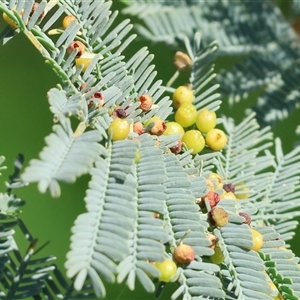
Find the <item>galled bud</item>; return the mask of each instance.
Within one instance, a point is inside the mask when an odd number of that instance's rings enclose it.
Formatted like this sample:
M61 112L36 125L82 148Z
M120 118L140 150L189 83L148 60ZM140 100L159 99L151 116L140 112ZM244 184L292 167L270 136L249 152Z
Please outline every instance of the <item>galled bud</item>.
M99 92L95 92L92 97L98 99L99 101L97 104L97 108L101 108L104 104L105 100L104 101L104 97L102 93L98 91Z
M63 29L66 29L75 19L76 21L76 17L72 15L68 15L64 17L62 24Z
M151 135L155 135L159 136L163 134L167 127L165 122L158 117L152 117L145 123L146 131L150 133Z
M228 223L229 219L229 215L226 210L220 207L215 207L211 209L208 214L208 220L211 224L212 225L218 227L222 227L226 225Z
M220 201L220 197L219 194L213 191L209 191L202 199L201 206L205 207L205 199L208 199L210 204L211 209L212 208L216 206L219 202Z
M80 56L77 58L75 58L75 64L77 68L81 67L83 69L80 71L84 72L86 71L92 61L95 56L95 54L84 51L81 56Z
M125 119L127 115L125 109L124 109L120 107L116 107L113 111L112 113L112 117L114 118L118 118Z
M244 217L245 221L242 223L249 225L251 224L251 217L247 214L243 212L239 212L239 215L243 217Z
M91 99L88 100L88 108L92 108L95 105L96 110L97 109L101 108L104 104L104 98L103 94L99 91L97 92L96 92L92 95ZM94 99L96 100L91 100Z
M180 51L178 51L175 53L174 60L174 64L176 68L180 71L185 71L190 69L192 64L191 58L185 53Z
M263 235L259 232L256 230L252 228L250 228L251 234L252 234L252 238L253 246L247 248L250 250L258 251L262 248L263 244Z
M182 144L181 140L179 140L176 145L170 148L171 152L175 154L179 154L181 152L182 148Z
M211 172L208 177L208 179L213 180L217 183L216 184L222 183L222 179L220 175L214 172Z
M185 264L188 263L192 262L195 258L195 252L193 248L191 246L181 243L180 245L176 247L173 253L173 258L179 263Z
M141 122L137 122L133 124L133 132L137 133L139 135L143 134L145 131L143 124Z
M151 108L153 104L153 99L150 95L144 94L145 95L141 95L138 99L138 100L140 103L139 109L140 108L141 108L143 112L149 111Z
M176 280L178 276L177 275L177 267L176 263L172 260L171 259L167 259L162 262L155 262L154 264L156 268L160 271L160 275L158 279L159 281L164 282L172 282Z
M223 189L227 192L230 192L235 193L235 188L234 184L230 183L225 184L223 185Z
M70 55L73 51L77 50L76 58L79 58L85 51L85 47L83 43L79 41L73 41L67 48L67 53Z
M210 233L209 234L208 232L207 237L211 243L209 247L212 249L214 249L216 245L217 241L217 239L215 235Z

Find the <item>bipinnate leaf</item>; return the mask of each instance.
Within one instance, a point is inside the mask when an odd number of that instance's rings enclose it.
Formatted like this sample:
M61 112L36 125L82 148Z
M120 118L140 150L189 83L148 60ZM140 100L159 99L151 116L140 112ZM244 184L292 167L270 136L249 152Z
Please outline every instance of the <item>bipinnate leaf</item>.
M70 278L74 277L74 286L76 290L81 290L88 276L92 282L93 287L97 296L104 297L106 293L102 278L111 283L115 281L115 275L117 272L117 262L121 261L129 252L128 240L132 233L134 224L137 217L137 213L135 209L136 185L134 170L134 161L138 148L138 143L135 141L126 140L113 142L102 155L96 160L96 164L91 170L92 179L89 184L85 199L87 212L78 216L72 229L71 245L71 249L67 255L67 261L65 265L67 269L67 274Z
M40 159L34 159L29 162L29 165L21 176L21 179L25 182L38 182L38 188L43 194L49 188L50 192L53 197L58 197L60 194L60 190L58 182L60 180L67 182L74 182L77 177L85 173L89 172L98 155L106 149L98 143L100 140L100 136L98 131L87 131L78 136L73 131L71 127L70 120L67 118L60 118L60 124L54 125L52 130L55 131L45 138L46 145L40 155Z
M163 151L156 146L153 137L141 135L140 140L139 159L137 163L135 172L137 188L133 204L137 215L133 222L133 229L127 242L129 249L128 255L122 260L118 266L118 282L122 282L126 278L126 283L131 290L134 290L137 278L141 282L142 286L149 292L154 292L155 287L150 277L159 277L158 271L151 262L164 260L165 244L168 240L168 236L163 226L163 221L160 217L164 210L166 195L164 185L166 178L165 165L163 161Z

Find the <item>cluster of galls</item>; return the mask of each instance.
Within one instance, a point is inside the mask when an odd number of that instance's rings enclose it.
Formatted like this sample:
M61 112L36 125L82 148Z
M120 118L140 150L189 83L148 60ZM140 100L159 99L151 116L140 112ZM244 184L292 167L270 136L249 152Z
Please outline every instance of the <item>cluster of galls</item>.
M160 136L161 135L165 132L166 128L166 126L165 121L160 118L156 116L149 118L145 123L139 122L139 121L133 124L133 132L137 133L139 135L143 134L148 132L149 134L154 135ZM140 103L139 107L142 111L142 113L148 112L148 111L152 109L153 105L153 99L150 95L146 94L139 96L138 100Z
M215 128L217 121L216 113L214 111L204 108L199 111L196 108L193 103L194 99L194 95L191 88L188 84L187 86L179 86L173 94L173 105L175 109L175 117L176 129L175 133L179 133L181 137L181 141L185 144L187 148L192 150L192 154L200 153L206 146L215 151L223 150L227 143L227 136L222 130ZM170 125L170 135L175 126L173 121L169 125L167 122L167 129Z
M167 127L166 134L173 134L175 133L180 135L179 145L177 148L181 149L182 143L184 143L187 149L192 150L192 154L200 153L206 146L215 151L223 150L227 143L227 135L221 130L216 128L217 118L215 112L206 108L204 108L198 111L193 103L195 98L192 88L189 84L178 87L174 92L172 97L173 103L175 121L167 123ZM175 53L174 64L179 72L191 69L192 62L189 56L185 53L179 51ZM177 152L181 152L178 149Z
M217 123L217 118L215 112L205 108L198 111L193 104L194 98L195 98L191 87L188 85L186 86L179 86L175 91L172 98L173 102L173 106L176 111L174 115L175 121L166 122L155 116L143 123L141 122L137 122L133 124L133 131L140 135L146 133L159 136L162 135L169 135L178 134L180 138L175 146L170 149L170 151L176 154L181 153L183 144L194 154L200 153L204 148L206 146L215 151L221 150L226 146L228 138L226 134L222 130L215 128ZM178 71L183 71L190 69L192 63L187 54L178 51L175 55L174 63ZM143 95L138 99L141 103L140 107L144 113L145 112L152 108L153 102L150 95Z
M157 117L153 117L144 123L138 122L134 123L132 126L127 119L127 115L126 108L116 107L110 110L113 120L107 130L113 141L126 139L131 131L137 133L138 135L147 133L159 136L166 130L166 126L164 121ZM94 57L94 54L86 51L85 45L80 41L74 41L67 47L67 53L70 55L73 51L77 51L75 59L75 65L78 67L82 67L82 72L85 72ZM140 104L138 108L141 109L142 113L146 113L153 108L153 99L151 95L145 94L139 96L137 100ZM96 109L100 109L104 104L105 100L102 93L99 91L95 93L87 100L89 109L93 108ZM62 26L65 30L76 18L72 15L68 15L63 20ZM85 84L80 86L79 90L83 90L85 88ZM88 88L84 93L89 91Z
M211 227L212 231L216 227L222 227L227 225L229 221L229 215L227 211L217 204L222 203L222 199L229 199L233 201L245 198L245 194L241 194L235 195L235 186L231 183L223 183L222 179L217 173L211 172L206 181L208 189L207 194L203 197L197 200L197 202L204 213L208 212L207 213L207 219ZM239 215L243 217L244 221L243 223L248 225L252 235L252 246L248 248L250 250L259 251L263 244L263 236L258 231L251 227L251 219L249 215L243 212L239 212ZM214 254L208 258L213 263L220 264L224 261L224 256L221 249L215 236L212 232L209 232L208 237L211 242L211 248L214 249Z
M126 139L131 131L135 132L139 135L146 133L159 136L164 132L165 128L165 122L157 117L153 117L144 123L138 122L135 123L131 126L127 119L127 115L126 110L127 108L123 109L123 108L118 107L113 110L111 115L113 119L114 119L110 125L108 130L111 137L113 141L118 140ZM136 99L139 103L138 108L142 110L142 114L147 112L152 109L153 105L153 98L147 94L143 94Z

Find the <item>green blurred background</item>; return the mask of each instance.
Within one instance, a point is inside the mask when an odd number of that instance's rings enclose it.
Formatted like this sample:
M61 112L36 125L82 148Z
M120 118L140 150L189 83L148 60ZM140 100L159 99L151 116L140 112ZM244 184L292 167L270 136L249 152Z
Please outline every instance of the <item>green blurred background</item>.
M6 189L3 181L13 172L13 161L20 152L25 155L25 166L31 158L36 158L45 144L44 137L51 133L53 124L52 117L46 95L48 90L59 83L56 76L37 51L21 33L0 49L0 99L1 103L0 118L0 154L6 157L5 165L9 168L3 174L0 183L0 191L4 193ZM18 196L27 202L20 216L34 237L39 239L38 246L50 242L38 255L43 257L49 255L57 255L57 263L64 272L63 266L66 254L69 250L70 236L70 230L77 215L85 211L83 200L89 177L85 175L74 184L61 184L62 194L59 199L52 199L48 193L44 194L39 193L35 184L15 191ZM158 79L163 79L165 84L175 71L172 63L174 50L168 48L162 44L154 45L142 40L138 40L125 52L128 57L144 46L148 46L151 53L155 54L154 63L158 72ZM274 128L274 135L282 139L284 151L287 152L292 150L297 140L295 129L299 121L299 110L291 114L288 119L278 123ZM140 289L131 294L123 285L111 288L107 285L108 294L106 299L154 299L153 295L147 295ZM232 108L224 102L219 113L232 117L238 122L244 118L244 109L250 105L243 101ZM291 243L293 251L300 257L300 247L297 241L300 236L300 229L298 229L295 238ZM21 234L16 232L23 252L28 247L28 243ZM162 299L169 299L173 286L169 285L164 292ZM187 75L175 81L174 86L187 82ZM118 0L113 7L118 9L122 7ZM6 25L0 20L0 31Z

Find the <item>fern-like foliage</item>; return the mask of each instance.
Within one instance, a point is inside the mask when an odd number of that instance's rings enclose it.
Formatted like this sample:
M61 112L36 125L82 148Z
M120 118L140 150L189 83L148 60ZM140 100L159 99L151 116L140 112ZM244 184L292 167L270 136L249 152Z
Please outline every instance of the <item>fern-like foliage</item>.
M191 155L191 151L184 148L180 155L171 154L170 148L177 145L178 136L152 136L146 133L138 135L131 130L126 140L114 141L108 129L120 109L129 123L144 122L155 115L165 121L173 111L169 97L164 95L165 90L151 63L153 56L143 47L129 58L125 58L124 51L131 43L136 35L129 35L132 26L127 19L114 26L118 14L110 10L112 2L75 0L42 1L32 13L34 1L1 0L0 9L13 24L14 30L6 28L0 36L3 45L21 31L35 46L60 79L60 84L49 91L47 95L54 122L53 131L45 139L46 145L37 159L32 159L19 180L19 171L11 178L7 193L0 195L1 223L1 262L3 299L31 297L41 299L106 297L105 283L125 283L133 291L138 280L147 292L155 293L155 281L161 274L155 263L171 257L174 250L182 241L193 248L195 259L188 263L177 263L176 280L179 285L171 298L196 299L272 299L273 290L268 283L273 282L284 299L296 299L299 295L300 272L297 268L298 259L284 248L297 223L291 220L290 210L298 206L299 186L299 147L286 155L282 154L279 140L275 141L276 154L274 158L270 153L272 135L269 127L260 129L254 113L250 114L237 126L231 118L218 119L228 136L228 144L222 152L215 152L205 149L203 154ZM288 73L295 59L291 43L295 39L282 19L267 40L266 33L272 27L265 19L267 14L273 20L279 14L270 3L253 5L239 1L235 7L226 1L179 1L175 3L166 0L158 3L139 1L138 6L133 4L127 11L134 15L138 13L146 20L148 29L139 26L139 32L155 41L162 41L185 48L192 60L190 82L195 94L194 104L198 110L204 107L217 111L221 103L213 62L218 55L245 55L246 69L232 74L219 77L224 89L231 88L228 94L240 95L267 84L266 92L280 91L282 86L272 89L272 84L279 84L278 74L287 74L285 83L292 81ZM74 182L76 178L86 173L92 175L84 199L87 212L78 216L72 228L71 244L66 263L68 281L52 262L52 257L33 260L36 239L32 237L24 224L13 214L22 202L11 194L11 188L37 181L40 192L50 191L52 196L60 196L59 181ZM205 197L208 191L207 180L212 170L222 176L222 183L234 185L237 199L223 199L216 205L228 214L228 223L223 226L214 226L210 219L211 206ZM87 67L76 64L78 50L69 51L72 41L82 42L91 58ZM28 239L29 247L24 257L20 253L13 238L13 228L18 225ZM251 226L263 235L264 243L260 252L252 250L253 244L250 228L241 213L247 213L252 220ZM209 237L213 233L225 259L218 266L210 261L217 250ZM259 76L269 78L261 82L247 66L255 64L255 55L259 55L258 61L264 67ZM72 14L76 19L65 29L52 27L66 14ZM142 111L138 97L145 94L154 98L150 111ZM251 35L260 23L266 26L259 36ZM283 58L280 69L273 60L279 55ZM237 91L231 85L249 81ZM43 17L56 5L56 9L47 20ZM289 34L274 42L283 32ZM286 97L293 100L297 91ZM296 83L289 86L296 90ZM223 193L223 186L216 192ZM266 102L267 96L261 95Z

